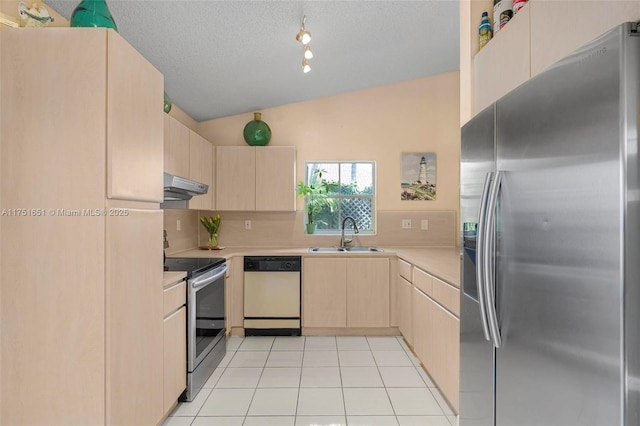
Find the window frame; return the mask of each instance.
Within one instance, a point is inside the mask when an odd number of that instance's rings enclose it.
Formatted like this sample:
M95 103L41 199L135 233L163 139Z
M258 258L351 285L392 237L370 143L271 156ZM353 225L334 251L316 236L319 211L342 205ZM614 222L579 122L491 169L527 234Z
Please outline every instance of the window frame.
M326 161L305 161L304 170L304 181L308 185L309 173L309 169L311 165L334 164L338 165L338 184L341 185L341 164L364 164L371 165L372 169L372 194L356 194L352 195L330 194L331 198L338 200L359 198L364 199L371 199L372 209L371 216L372 230L360 230L359 235L364 235L368 236L377 235L377 210L376 206L377 200L377 165L375 161L365 160L330 160ZM313 235L328 236L341 235L341 229L324 229L316 228ZM348 227L344 232L351 233L352 228Z

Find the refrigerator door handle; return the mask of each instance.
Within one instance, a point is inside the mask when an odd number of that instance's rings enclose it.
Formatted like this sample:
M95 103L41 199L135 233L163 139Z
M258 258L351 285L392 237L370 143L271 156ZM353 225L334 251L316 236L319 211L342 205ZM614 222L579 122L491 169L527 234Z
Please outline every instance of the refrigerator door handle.
M498 322L495 301L495 289L496 285L495 270L495 259L496 211L495 213L503 172L499 170L495 175L488 200L486 223L486 236L483 240L483 248L484 254L483 258L484 286L486 302L486 307L489 324L489 329L493 345L498 349L501 345L501 337Z
M479 219L478 224L476 246L476 277L480 312L485 340L490 341L489 325L488 323L484 290L484 283L485 279L484 272L484 263L485 251L483 245L487 234L486 233L487 203L494 173L489 171L486 176L481 197Z

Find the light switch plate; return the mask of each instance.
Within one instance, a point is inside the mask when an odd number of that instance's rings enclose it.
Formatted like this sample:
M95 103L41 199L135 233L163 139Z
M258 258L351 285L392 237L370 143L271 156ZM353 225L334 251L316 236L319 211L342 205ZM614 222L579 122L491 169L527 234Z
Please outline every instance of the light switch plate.
M251 220L245 220L245 230L251 230L252 228Z
M428 220L426 219L422 219L421 222L421 230L428 230Z
M402 229L410 229L412 227L411 223L411 219L403 219L402 222L401 227L402 225Z
M179 219L177 220L176 221L176 229L177 231L181 231L181 220Z

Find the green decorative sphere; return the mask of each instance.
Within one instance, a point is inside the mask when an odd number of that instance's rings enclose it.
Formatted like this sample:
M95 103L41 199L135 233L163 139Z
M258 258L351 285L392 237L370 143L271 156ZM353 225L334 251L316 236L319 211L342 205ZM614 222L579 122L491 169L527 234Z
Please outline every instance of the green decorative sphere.
M254 119L245 125L243 132L244 139L250 146L264 146L268 144L271 138L271 131L267 123L261 120L261 113L256 112L254 115Z
M169 113L170 112L172 107L172 103L169 97L165 91L164 93L164 104L163 108L165 113Z
M105 0L83 0L74 10L70 19L70 27L99 27L112 28L117 32L118 30L115 22L110 12Z

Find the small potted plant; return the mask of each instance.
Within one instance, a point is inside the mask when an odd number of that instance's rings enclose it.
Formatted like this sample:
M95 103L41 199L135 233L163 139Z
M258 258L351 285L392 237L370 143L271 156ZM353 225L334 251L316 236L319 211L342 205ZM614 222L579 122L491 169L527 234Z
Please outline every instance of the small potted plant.
M221 222L221 218L219 214L218 215L209 217L200 217L201 222L209 234L209 238L208 247L210 250L218 248L217 237L218 239L218 232Z
M320 214L326 206L333 213L335 206L335 199L328 197L330 185L326 180L322 178L323 170L317 170L312 173L308 184L302 181L297 184L296 191L297 195L305 197L305 207L307 214L307 221L306 228L307 234L314 234L318 221L314 219L314 214Z

